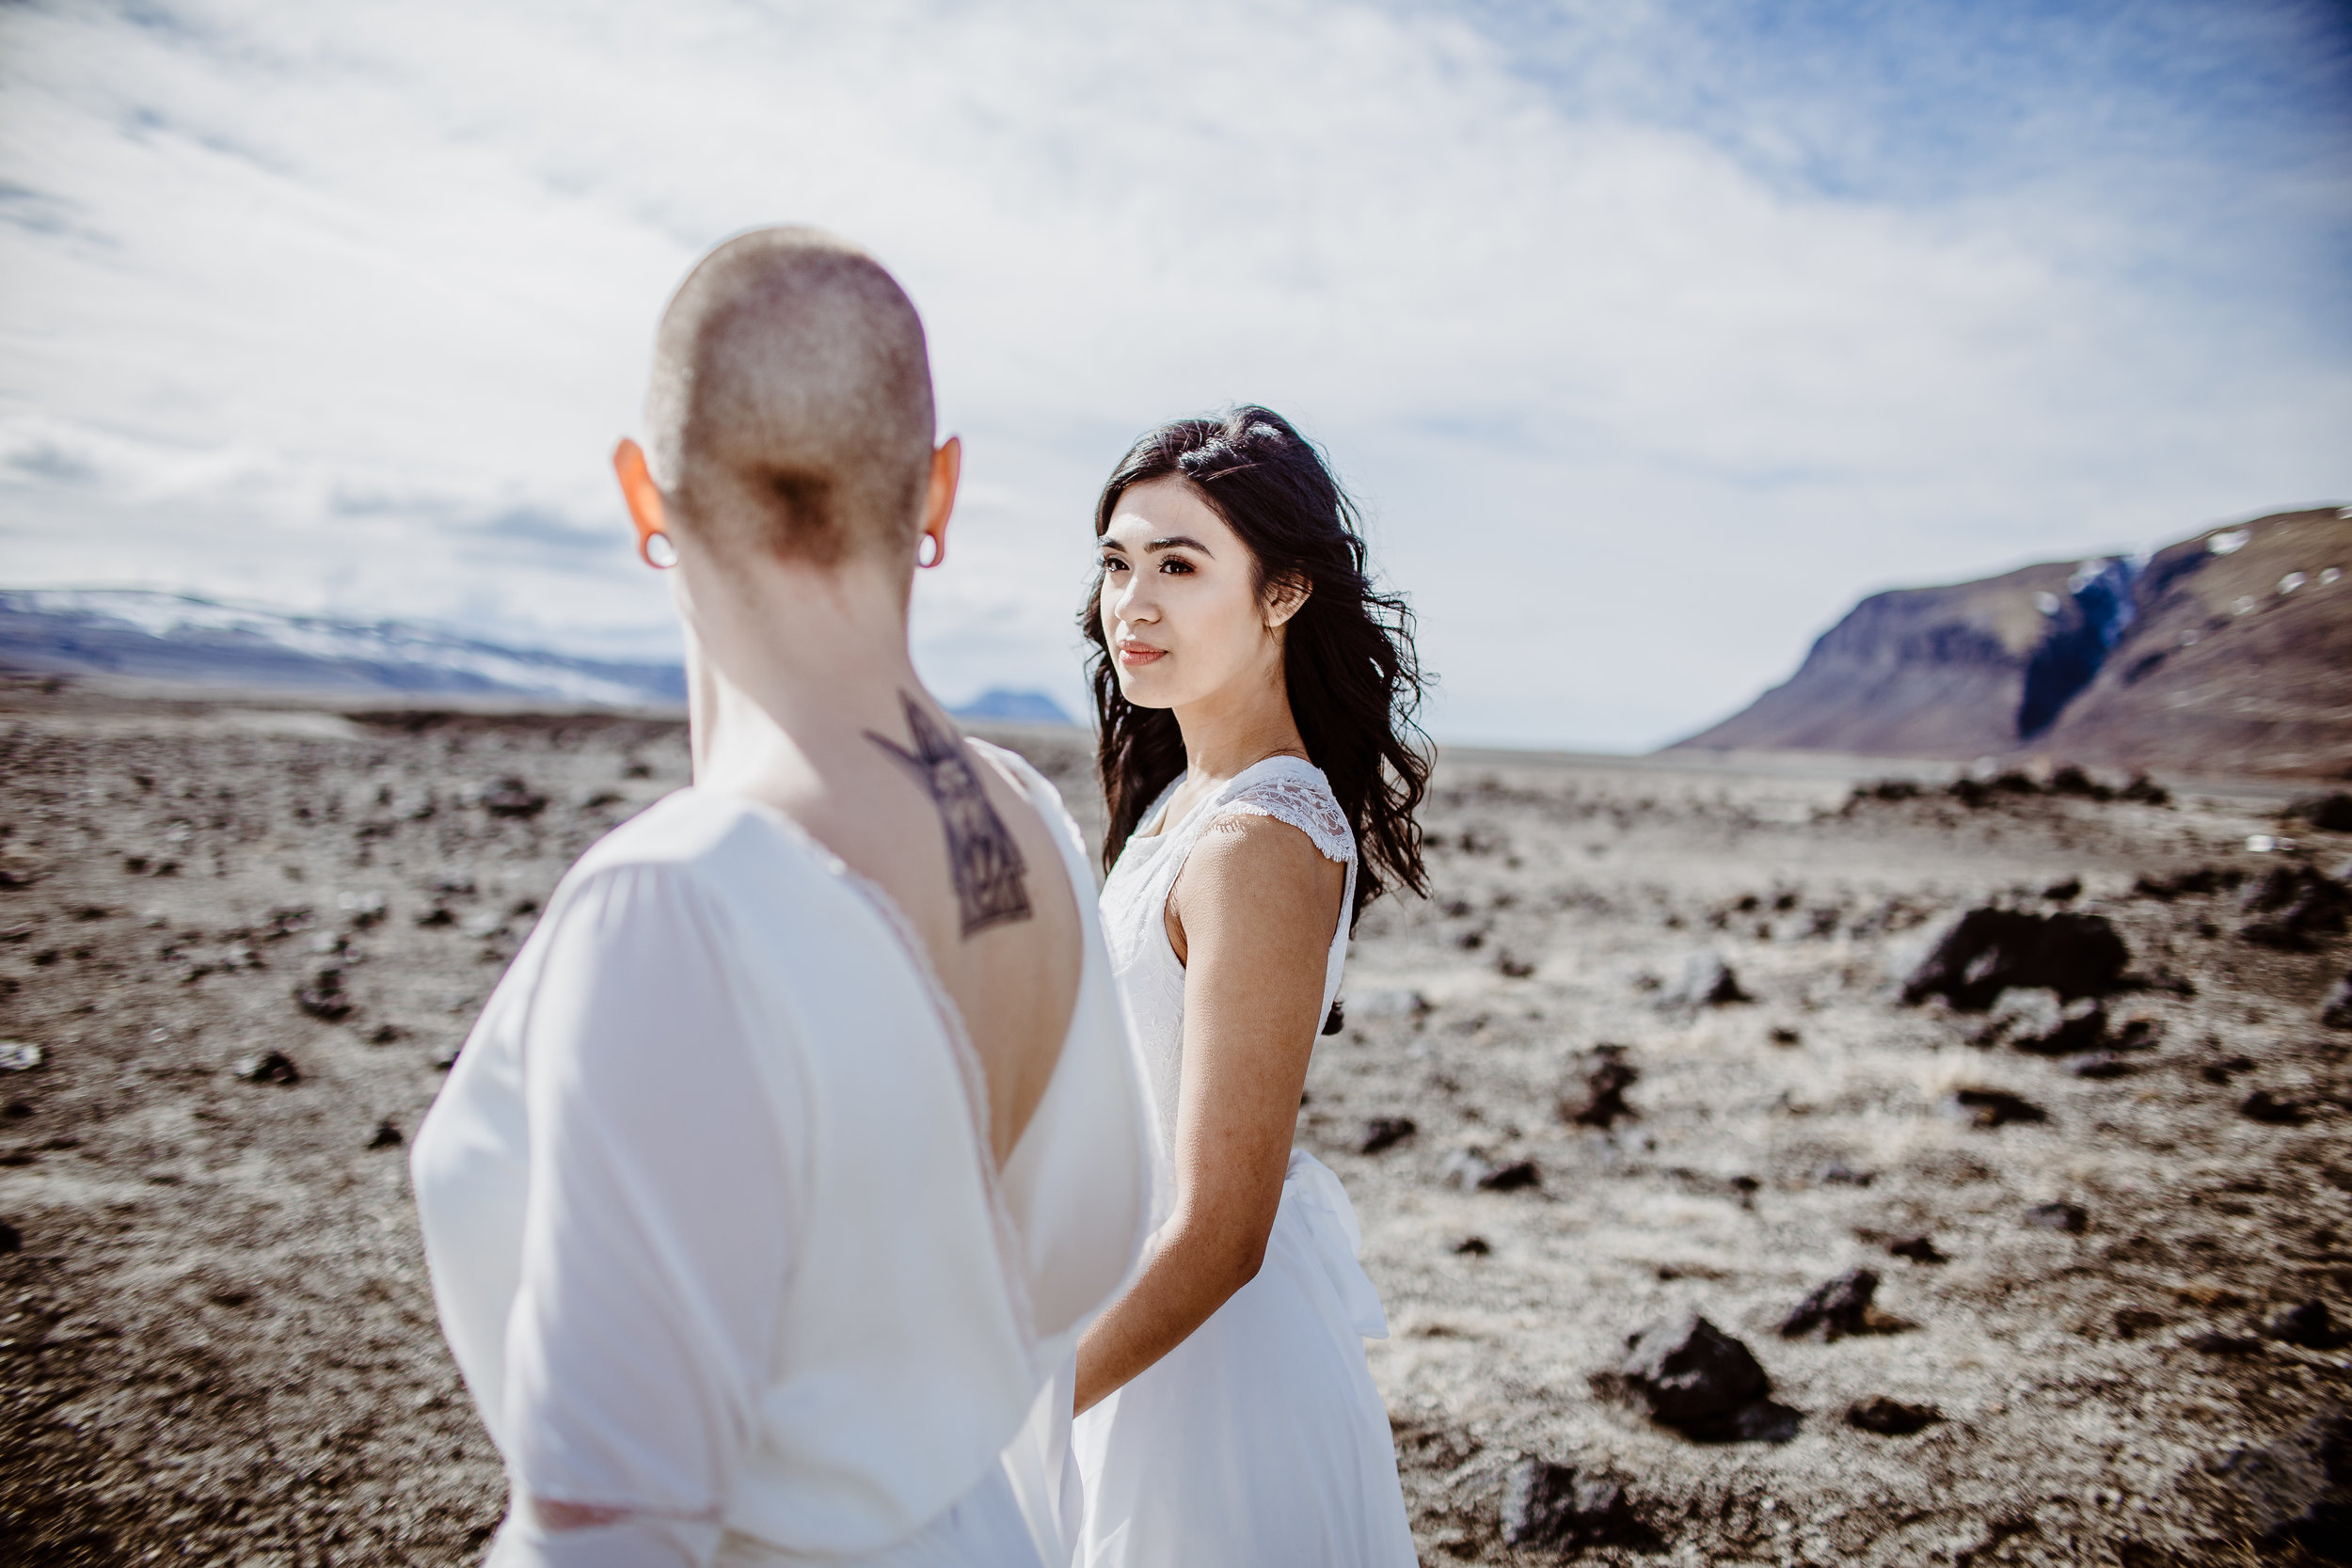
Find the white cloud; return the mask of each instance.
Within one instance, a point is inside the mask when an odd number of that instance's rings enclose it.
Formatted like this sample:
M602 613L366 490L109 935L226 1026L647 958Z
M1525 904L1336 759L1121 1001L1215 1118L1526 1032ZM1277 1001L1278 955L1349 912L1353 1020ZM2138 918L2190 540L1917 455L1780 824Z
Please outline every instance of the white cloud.
M1865 158L1883 188L1836 194L1790 174L1809 147L1866 134L1817 99L1683 114L1671 40L1700 38L1675 7L1558 13L1544 61L1448 15L1326 0L1158 8L1087 7L347 4L213 0L125 12L15 7L0 17L1 180L0 378L0 525L14 582L141 581L644 651L666 640L667 598L631 561L602 463L632 421L652 320L696 250L753 222L813 220L861 239L894 266L927 314L946 421L968 436L970 486L949 568L921 579L917 649L946 696L1005 683L1078 691L1070 655L1094 486L1136 431L1158 419L1243 398L1277 405L1321 437L1369 504L1378 557L1420 604L1441 733L1551 742L1648 745L1710 720L1788 670L1811 636L1864 589L2182 534L2212 517L2348 491L2344 326L2278 282L2310 273L2344 160L2254 172L2147 154L2181 197L2167 208L2104 169L2069 176L2062 107L2034 106L2054 157L1922 196Z

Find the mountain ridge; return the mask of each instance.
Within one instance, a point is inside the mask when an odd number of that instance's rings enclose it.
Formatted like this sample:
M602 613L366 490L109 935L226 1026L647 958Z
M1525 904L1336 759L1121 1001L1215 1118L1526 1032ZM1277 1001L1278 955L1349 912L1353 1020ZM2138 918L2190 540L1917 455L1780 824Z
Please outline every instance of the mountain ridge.
M2038 563L1972 582L1871 594L1818 640L1796 673L1738 713L1663 751L1826 751L1857 755L1954 759L2045 757L2115 766L2252 773L2344 774L2352 762L2352 508L2319 507L2284 512L2201 531L2140 561L2127 556Z
M687 693L682 662L593 658L502 643L446 628L396 621L363 622L159 591L130 589L0 589L0 670L34 675L100 677L199 689L271 690L339 697L517 698L604 707L683 707ZM1073 722L1055 700L1041 691L995 687L951 711L959 719L1068 725Z

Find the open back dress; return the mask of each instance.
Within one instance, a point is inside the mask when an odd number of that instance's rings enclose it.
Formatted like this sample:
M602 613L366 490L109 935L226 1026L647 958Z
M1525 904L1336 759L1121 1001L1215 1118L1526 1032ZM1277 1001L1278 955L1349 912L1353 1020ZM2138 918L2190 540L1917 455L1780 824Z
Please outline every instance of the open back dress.
M605 837L568 873L474 1029L417 1139L411 1163L437 1303L459 1367L519 1496L569 1506L586 1528L546 1528L516 1509L491 1547L492 1565L860 1565L864 1568L1062 1568L1078 1523L1067 1451L1076 1337L1128 1276L1151 1223L1153 1137L1148 1102L1090 901L1079 896L1084 959L1073 1014L1042 1099L1000 1171L993 1155L986 1081L956 1008L896 904L780 814L739 798L686 788ZM1014 778L1053 832L1073 895L1092 888L1083 845L1052 786L1013 755L972 742Z

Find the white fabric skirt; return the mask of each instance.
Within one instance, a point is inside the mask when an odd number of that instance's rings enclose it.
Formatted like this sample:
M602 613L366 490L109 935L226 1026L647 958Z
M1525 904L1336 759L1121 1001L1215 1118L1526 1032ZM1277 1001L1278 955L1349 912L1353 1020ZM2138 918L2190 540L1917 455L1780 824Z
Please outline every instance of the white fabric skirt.
M1369 1373L1361 1339L1388 1334L1378 1296L1358 1259L1361 1233L1339 1179L1311 1156L1294 1150L1261 1272L1173 1352L1076 1420L1073 1448L1084 1483L1084 1521L1078 1562L1089 1568L1415 1568L1417 1559L1404 1509L1388 1415Z

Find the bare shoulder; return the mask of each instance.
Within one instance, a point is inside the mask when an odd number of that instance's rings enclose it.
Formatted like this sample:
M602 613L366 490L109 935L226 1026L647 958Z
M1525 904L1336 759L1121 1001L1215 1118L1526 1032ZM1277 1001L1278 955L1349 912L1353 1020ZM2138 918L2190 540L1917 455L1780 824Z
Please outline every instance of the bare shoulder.
M1323 912L1337 898L1343 882L1344 866L1327 858L1306 831L1281 818L1254 813L1233 812L1221 814L1204 826L1179 876L1177 889L1187 923L1213 910L1245 919L1255 913L1284 920L1300 911Z

